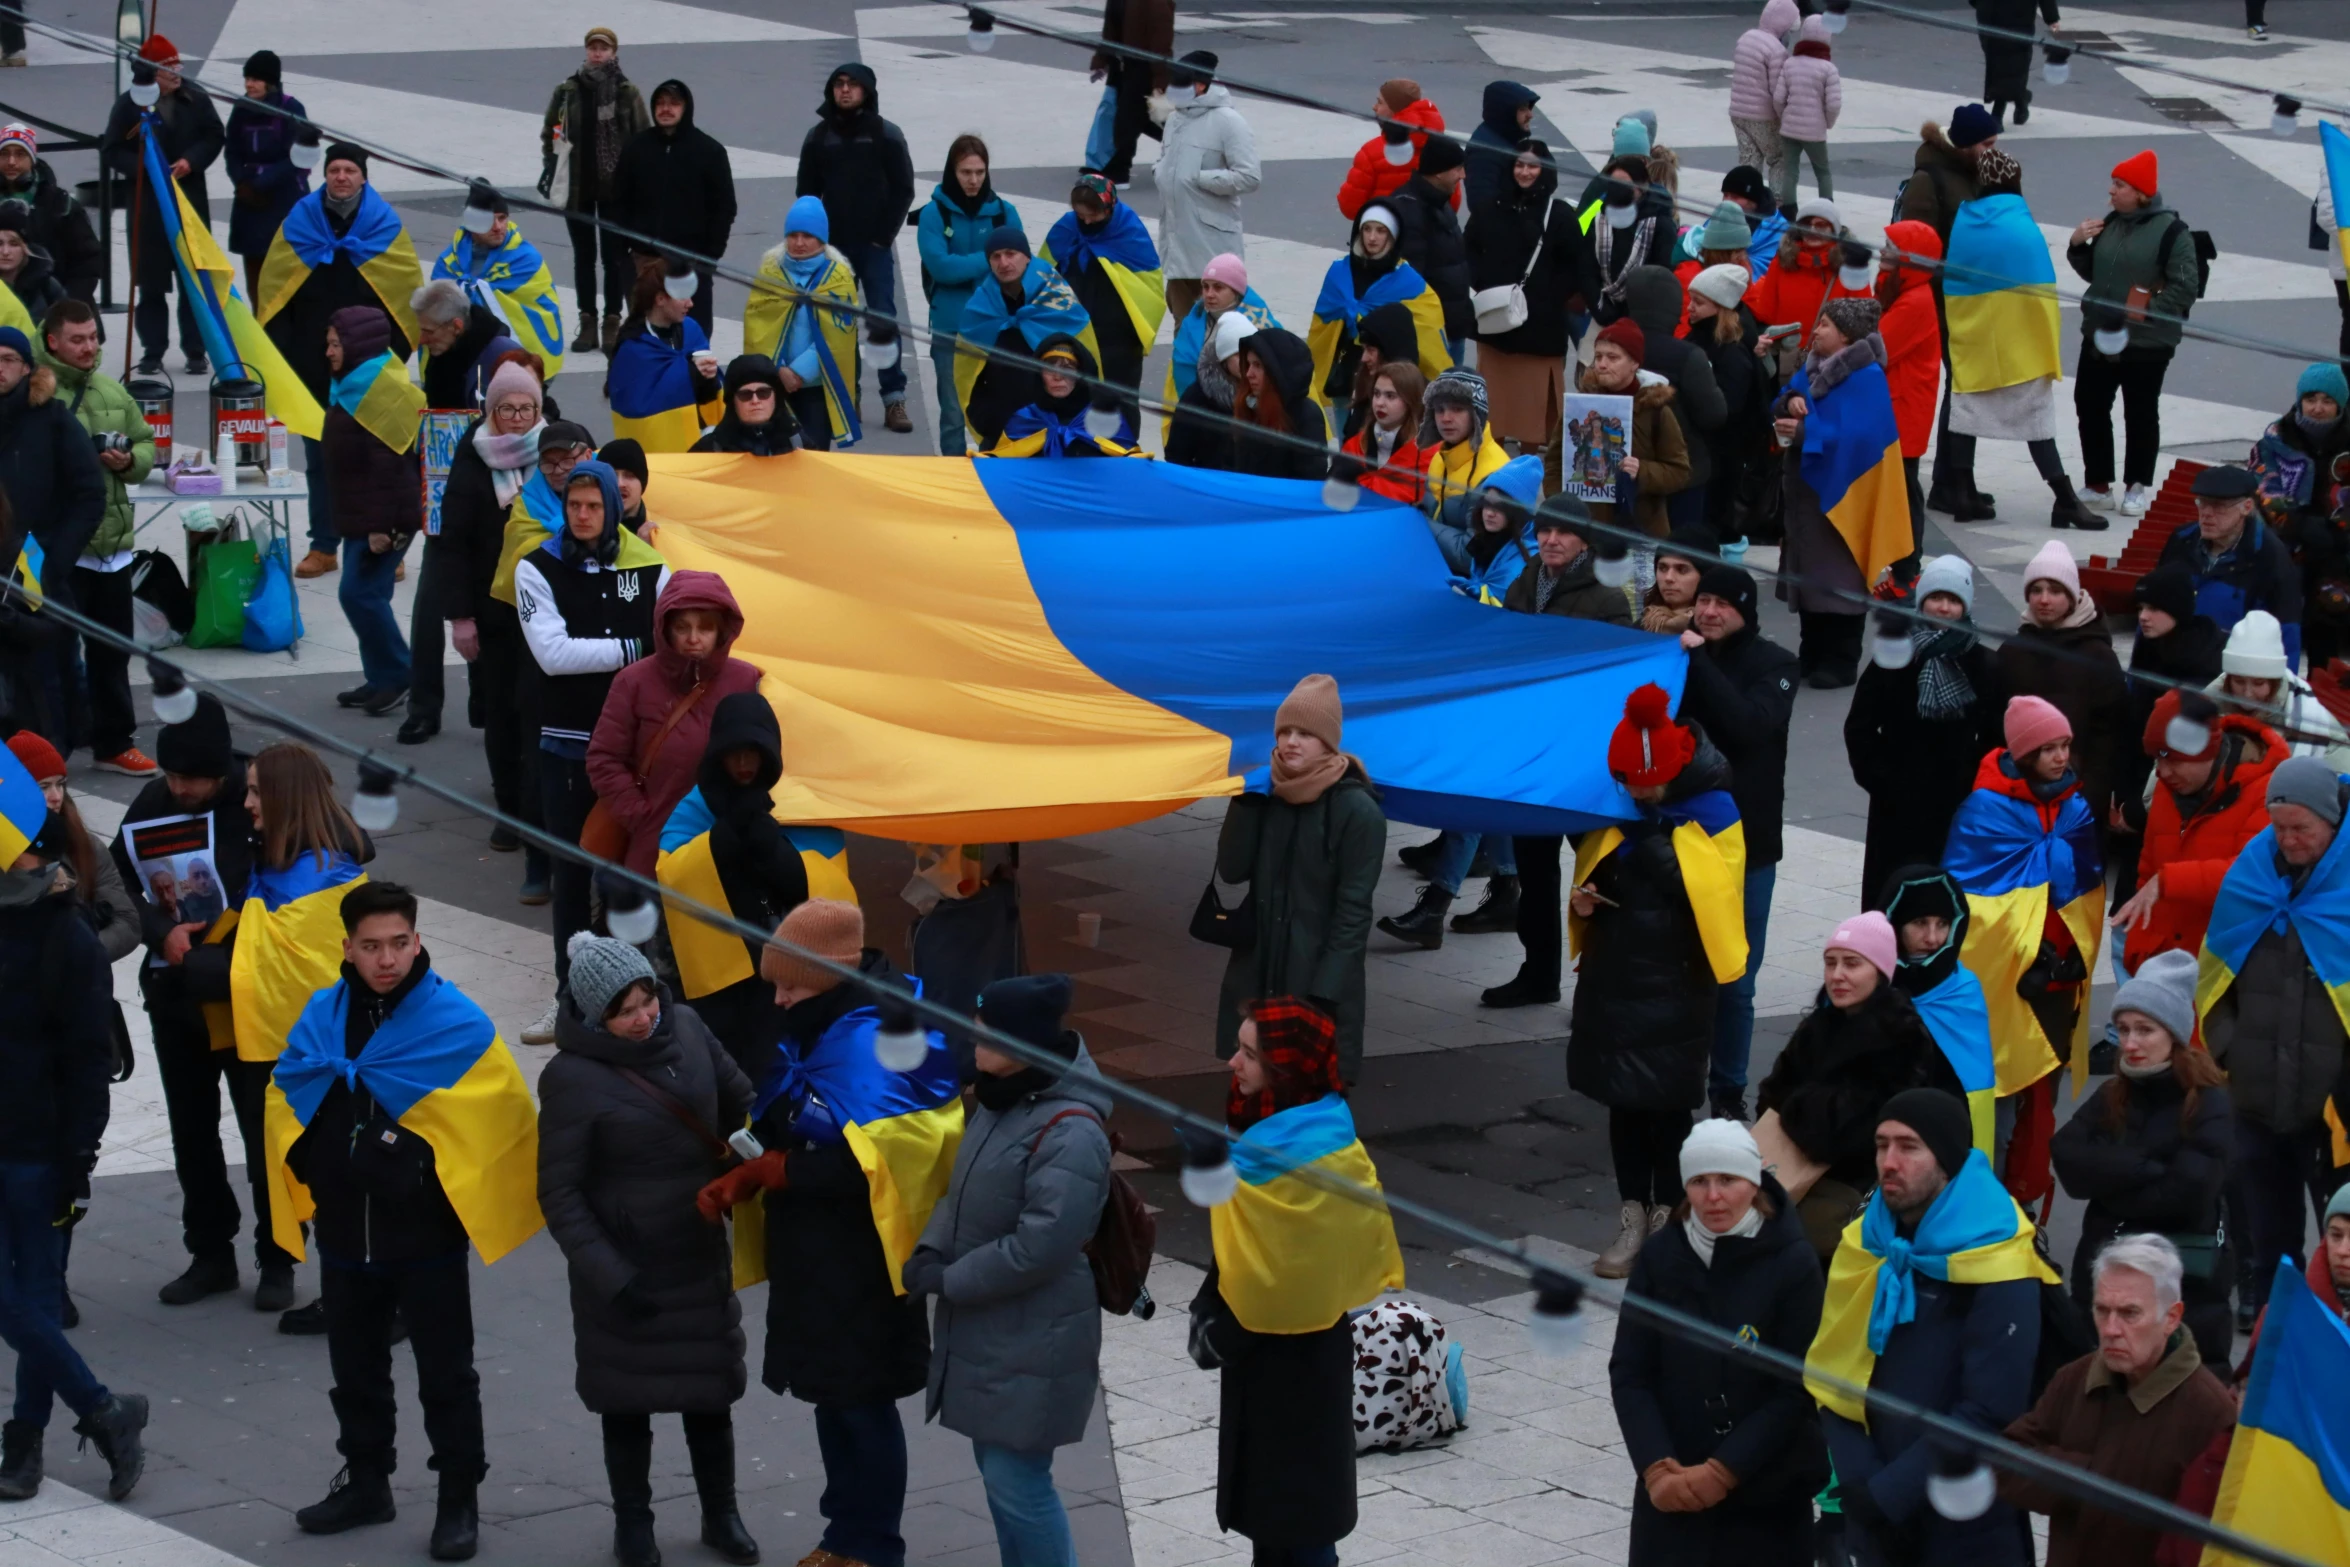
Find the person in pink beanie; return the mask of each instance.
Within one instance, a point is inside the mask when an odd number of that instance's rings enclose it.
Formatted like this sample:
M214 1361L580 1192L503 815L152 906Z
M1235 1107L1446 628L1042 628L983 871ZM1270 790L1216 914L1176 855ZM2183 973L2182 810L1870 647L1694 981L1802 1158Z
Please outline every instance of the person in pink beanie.
M2101 830L2109 825L2115 769L2137 740L2137 727L2131 723L2129 686L2094 601L2084 592L2073 556L2063 542L2051 540L2032 558L2025 571L2025 619L2019 633L1999 647L1996 664L2002 687L2011 696L2031 696L2062 714L2073 740L2071 763L2079 776L2081 796Z
M2025 695L2011 698L2002 722L2007 751L2021 769L2030 764L2037 769L2043 759L2037 754L2061 746L2061 754L2054 754L2045 760L2054 770L2043 775L2051 781L2069 766L2073 729L2063 713L2051 703L2036 696Z

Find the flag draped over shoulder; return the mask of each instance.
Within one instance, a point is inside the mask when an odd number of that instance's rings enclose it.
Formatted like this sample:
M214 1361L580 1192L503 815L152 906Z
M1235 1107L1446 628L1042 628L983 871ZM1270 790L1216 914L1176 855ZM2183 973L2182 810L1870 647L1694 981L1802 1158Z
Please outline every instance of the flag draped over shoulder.
M260 274L256 318L265 325L290 303L313 272L339 258L349 260L370 285L379 302L411 344L417 340L419 326L409 301L426 279L417 253L396 210L371 185L362 187L359 206L347 231L339 237L329 223L321 191L314 190L294 204L268 250Z
M1387 1289L1404 1286L1404 1268L1388 1208L1325 1189L1296 1173L1310 1168L1378 1192L1379 1180L1343 1097L1332 1093L1313 1103L1279 1111L1250 1126L1231 1146L1230 1155L1238 1180L1232 1199L1210 1210L1212 1242L1220 1292L1243 1328L1258 1334L1298 1334L1321 1331Z
M1430 382L1453 364L1446 346L1442 303L1411 264L1401 261L1358 296L1349 259L1343 255L1329 265L1314 306L1307 339L1313 362L1312 395L1327 404L1331 399L1327 383L1341 352L1357 335L1363 314L1389 303L1402 303L1413 317L1418 349L1418 367Z
M48 812L44 792L23 763L11 751L0 762L0 867L11 865L43 830Z
M2059 304L2054 266L2047 242L2020 194L1999 194L1963 202L1956 215L1942 271L1952 388L1959 393L1986 392L2031 381L2061 379Z
M2342 1393L2350 1384L2350 1329L2287 1260L2280 1260L2212 1516L2214 1522L2322 1567L2350 1567L2350 1407ZM2207 1544L2201 1559L2203 1567L2243 1567L2247 1559Z
M1725 790L1710 790L1683 800L1660 804L1656 811L1671 830L1671 841L1707 957L1717 983L1728 984L1745 974L1750 948L1744 922L1745 838L1735 802ZM1610 826L1577 841L1575 885L1586 885L1596 867L1626 839L1622 827ZM1588 923L1586 917L1570 915L1570 954L1580 956Z
M1050 458L1144 456L1131 423L1122 414L1115 436L1097 436L1086 428L1083 413L1068 418L1032 402L1009 415L998 440L979 455L998 458L1046 457Z
M1938 985L1912 997L1915 1008L1959 1080L1968 1102L1974 1147L1988 1158L1995 1147L1996 1069L1989 1014L1980 980L1961 962Z
M1899 427L1883 365L1871 363L1854 370L1828 392L1810 396L1810 366L1799 369L1789 383L1789 394L1805 396L1809 411L1803 420L1799 464L1802 479L1817 495L1822 511L1847 546L1865 584L1874 584L1888 566L1912 551L1912 530Z
M2279 865L2273 828L2264 828L2249 841L2223 876L2199 958L2197 1009L2199 1023L2230 988L2262 935L2289 927L2298 938L2311 969L2325 985L2339 1015L2350 1028L2350 914L2350 835L2338 835L2297 889Z
M521 559L537 548L565 522L562 503L540 470L534 469L510 507L501 544L500 558L492 579L492 597L511 606L516 603L514 572Z
M716 819L697 785L675 807L662 830L655 875L665 889L674 888L680 897L732 914L709 836ZM755 976L756 967L746 942L733 933L709 925L665 898L670 936L685 1000L693 1000ZM856 903L856 894L848 875L845 834L835 828L785 825L782 830L800 856L811 897Z
M166 242L174 258L185 300L196 320L208 354L221 376L247 378L261 382L268 412L296 434L315 440L322 432L323 410L271 341L237 280L241 275L167 171L160 154L150 115L142 130L146 178L152 191L172 190L174 202L156 204ZM0 307L0 324L18 325L36 342L38 337L12 293Z
M862 303L854 269L842 253L828 246L820 255L825 264L821 275L805 285L795 280L788 269L796 265L779 246L764 255L747 303L744 322L744 351L767 355L780 370L790 363L785 347L798 312L804 307L815 309L813 339L835 447L846 447L861 439L861 424L857 416L858 353L856 308Z
M1031 356L1055 335L1071 335L1083 345L1097 366L1101 361L1099 343L1089 316L1066 280L1044 259L1032 257L1020 283L1024 301L1015 309L1005 304L1002 289L991 275L974 288L958 328L955 374L958 398L967 411L972 390L987 364L987 358L1007 329L1016 327Z
M330 384L330 402L350 416L372 436L394 451L406 453L416 442L420 433L419 419L426 405L425 392L409 378L407 364L385 351L333 378Z
M1143 220L1124 202L1113 204L1101 233L1087 234L1073 211L1065 212L1049 231L1039 256L1065 277L1078 273L1089 263L1099 265L1124 304L1136 338L1146 352L1154 342L1165 312L1164 275L1160 256Z
M301 1223L316 1211L309 1193L287 1168L284 1159L336 1081L365 1090L383 1111L431 1146L436 1177L485 1263L497 1261L544 1226L536 1196L538 1135L535 1105L517 1064L488 1015L438 972L428 972L353 1057L345 1056L350 985L342 982L316 992L303 1007L273 1072L266 1109L273 1238L297 1259L305 1255Z
M237 926L230 971L230 989L238 1056L247 1061L275 1061L287 1047L288 1035L313 994L337 981L343 959L344 930L339 912L344 896L367 878L357 863L339 852L303 851L282 871L254 866Z
M2056 912L2092 974L2101 936L2105 897L2103 866L2093 814L2075 789L2052 810L2033 801L2002 750L1985 757L1975 789L1960 806L1948 838L1942 865L1967 894L1970 925L1962 959L1980 983L1990 1021L1999 1095L2015 1094L2055 1070L2061 1054L2016 986L2041 952L2049 912ZM2066 1059L2085 1064L2090 1008L2082 1006Z
M846 1144L867 1178L871 1208L895 1293L903 1295L902 1274L933 1208L946 1191L965 1123L954 1063L942 1033L929 1030L927 1059L913 1072L899 1073L880 1064L873 1045L881 1017L870 1001L837 1019L804 1057L795 1054L788 1039L753 1102L754 1122L779 1100L794 1106L792 1128L813 1143ZM746 1203L735 1208L735 1277L738 1288L764 1277L763 1210Z
M691 355L709 350L701 326L689 317L679 323L680 343L674 348L648 328L624 335L611 358L606 383L615 436L636 439L648 454L686 452L702 437L705 426L716 423L724 409L719 400L697 405Z
M2335 212L2337 253L2350 267L2350 223L2344 220L2350 218L2350 135L2330 122L2320 121L2322 155Z
M518 226L509 221L503 241L490 247L460 227L434 263L431 276L457 281L478 302L502 314L517 341L541 358L548 381L560 373L565 349L558 293L551 269L537 248L524 239Z
M1861 1216L1846 1227L1830 1267L1820 1326L1806 1356L1806 1386L1821 1407L1865 1427L1869 1420L1864 1402L1824 1378L1866 1389L1892 1330L1915 1319L1915 1273L1955 1284L1990 1284L2024 1279L2057 1282L2057 1274L2036 1254L2033 1224L1994 1175L1984 1154L1972 1151L1963 1167L1927 1209L1911 1238L1902 1239L1881 1192L1872 1195Z
M1164 401L1172 405L1195 384L1198 378L1198 363L1207 340L1208 316L1204 303L1195 303L1174 330ZM1259 330L1281 329L1282 324L1252 286L1235 307Z

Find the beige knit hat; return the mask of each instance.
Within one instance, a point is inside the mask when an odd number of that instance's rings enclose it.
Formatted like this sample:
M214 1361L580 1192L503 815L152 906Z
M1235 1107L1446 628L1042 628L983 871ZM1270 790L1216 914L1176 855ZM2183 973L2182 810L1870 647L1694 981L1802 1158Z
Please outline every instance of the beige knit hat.
M829 899L811 899L793 908L778 926L773 939L853 969L859 961L864 944L865 925L861 910L855 904ZM773 985L823 992L841 983L838 977L778 945L770 945L761 953L760 976Z
M1276 735L1284 728L1295 728L1319 739L1334 753L1341 749L1343 714L1339 690L1333 677L1326 674L1310 674L1299 681L1277 710L1274 728Z

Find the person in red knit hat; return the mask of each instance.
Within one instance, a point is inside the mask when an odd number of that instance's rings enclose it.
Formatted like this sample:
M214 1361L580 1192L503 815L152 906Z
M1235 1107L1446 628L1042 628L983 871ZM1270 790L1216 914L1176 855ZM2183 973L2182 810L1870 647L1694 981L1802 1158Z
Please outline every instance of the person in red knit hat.
M161 159L200 221L209 226L210 216L205 171L223 152L226 132L210 98L182 78L180 52L163 34L153 34L140 46L130 86L114 103L100 146L104 167L131 181L143 158L142 120L151 117ZM209 366L192 303L179 283L154 189L136 181L142 192L143 220L133 231L137 238L134 323L140 351L138 373L160 372L170 330L169 293L179 287L178 324L187 373L205 375Z
M1578 844L1570 913L1570 949L1578 961L1567 1062L1569 1086L1609 1107L1609 1137L1621 1205L1621 1233L1594 1265L1600 1277L1624 1278L1649 1235L1661 1228L1681 1194L1678 1155L1694 1109L1704 1105L1718 983L1743 973L1746 951L1739 873L1745 852L1725 760L1695 725L1673 721L1667 691L1652 683L1633 691L1608 746L1607 765L1639 812L1631 822L1587 834Z
M1673 409L1675 389L1661 377L1640 370L1646 351L1645 333L1628 317L1602 328L1595 341L1590 365L1578 376L1577 390L1586 394L1630 396L1634 406L1626 454L1619 462L1613 501L1585 500L1593 518L1602 523L1624 520L1660 540L1670 534L1667 499L1687 488L1694 473L1687 442ZM1558 490L1572 450L1563 428L1544 451L1544 491ZM1645 593L1650 580L1639 581L1639 592ZM1652 564L1644 557L1643 570L1653 572Z
M2113 166L2109 187L2110 212L2079 224L2069 239L2066 260L2087 284L2081 314L2084 341L2076 370L2075 397L2084 466L2083 500L2090 506L2112 508L2115 472L2112 404L2118 391L2124 407L2125 449L2119 473L2125 487L2118 504L2123 516L2140 516L2149 508L2160 437L2159 404L2163 379L2181 339L2183 319L2201 292L2195 241L2184 220L2162 200L2157 154L2145 149ZM2096 347L2098 333L2126 331L2126 344L2115 354Z

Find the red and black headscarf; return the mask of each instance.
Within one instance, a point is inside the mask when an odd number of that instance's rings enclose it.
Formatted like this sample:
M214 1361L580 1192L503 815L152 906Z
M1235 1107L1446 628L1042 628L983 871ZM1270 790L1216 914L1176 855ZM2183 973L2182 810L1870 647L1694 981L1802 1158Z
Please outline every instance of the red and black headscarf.
M1228 1094L1227 1123L1235 1131L1243 1131L1279 1111L1310 1104L1343 1088L1337 1062L1334 1017L1300 997L1282 996L1258 1001L1246 1010L1256 1026L1256 1050L1266 1069L1266 1086L1256 1094L1243 1094L1235 1076Z

